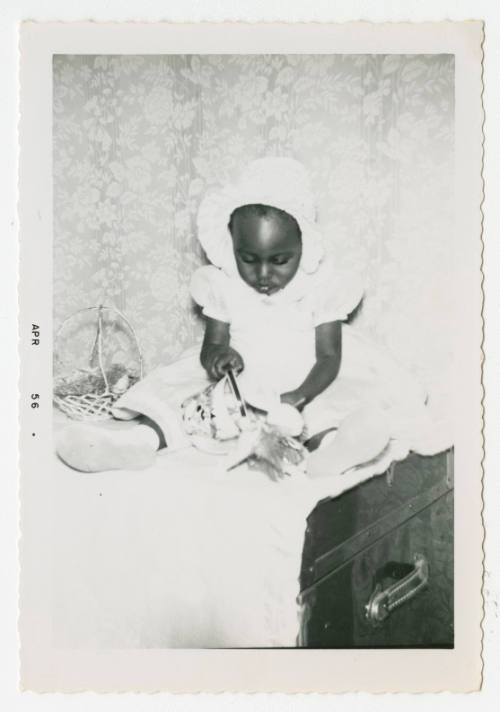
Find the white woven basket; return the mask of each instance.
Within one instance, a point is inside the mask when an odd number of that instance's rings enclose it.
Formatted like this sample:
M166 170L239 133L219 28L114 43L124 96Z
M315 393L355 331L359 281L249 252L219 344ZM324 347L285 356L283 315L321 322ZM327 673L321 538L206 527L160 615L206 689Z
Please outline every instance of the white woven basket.
M98 367L105 389L101 392L91 392L79 394L72 394L61 395L57 393L57 378L55 382L53 400L56 406L70 418L78 420L99 421L106 420L112 417L112 406L127 388L120 392L114 392L111 388L104 366L103 357L103 311L105 310L116 313L126 326L133 338L133 342L138 356L139 369L138 380L143 377L143 360L136 334L130 322L124 314L114 307L101 306L95 307L89 307L76 312L63 321L56 335L55 344L55 358L60 362L57 346L64 328L70 320L85 312L96 311L97 315L96 336L89 359L89 366L88 373L93 373L92 362L97 359ZM85 374L85 369L78 369L79 374Z

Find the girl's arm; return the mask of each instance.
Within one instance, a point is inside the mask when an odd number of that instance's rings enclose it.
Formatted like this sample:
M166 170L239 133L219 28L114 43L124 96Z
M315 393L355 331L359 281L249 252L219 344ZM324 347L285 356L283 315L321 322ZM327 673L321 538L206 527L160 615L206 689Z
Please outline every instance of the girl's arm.
M342 347L341 324L340 320L319 325L315 328L316 362L304 381L296 390L281 394L281 401L292 405L300 409L322 392L335 380L340 368Z
M200 357L201 363L211 378L216 379L221 378L229 367L238 372L242 371L244 367L243 361L239 353L230 347L230 332L228 323L207 317L204 337Z

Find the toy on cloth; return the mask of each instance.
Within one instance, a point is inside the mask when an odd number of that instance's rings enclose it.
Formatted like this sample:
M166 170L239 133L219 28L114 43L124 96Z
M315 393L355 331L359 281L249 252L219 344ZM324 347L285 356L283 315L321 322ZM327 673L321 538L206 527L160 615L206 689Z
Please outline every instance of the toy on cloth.
M60 372L54 379L53 399L56 406L72 419L96 421L112 418L112 407L115 401L142 377L142 358L135 333L128 319L118 309L102 306L92 307L78 311L63 322L57 334L56 347L60 344L63 330L80 315L97 310L96 331L89 358L88 366L76 368L63 363L57 347L55 351L56 366ZM123 357L125 363L113 361L108 355L109 345L104 342L104 331L105 311L108 334L114 328L117 332L125 326L132 337L132 346L134 353L125 353Z
M229 470L241 464L246 463L250 469L257 470L265 473L271 480L276 481L288 476L305 474L306 450L301 441L285 433L277 426L270 424L264 419L258 419L255 428L242 432L237 441L235 450L229 454L226 469Z
M233 371L229 368L224 377L201 392L185 400L182 406L182 416L185 429L195 447L209 453L227 455L226 470L245 463L251 468L264 472L273 480L304 472L306 451L302 443L305 437L305 430L302 417L296 409L286 404L276 404L268 412L249 405L242 396Z

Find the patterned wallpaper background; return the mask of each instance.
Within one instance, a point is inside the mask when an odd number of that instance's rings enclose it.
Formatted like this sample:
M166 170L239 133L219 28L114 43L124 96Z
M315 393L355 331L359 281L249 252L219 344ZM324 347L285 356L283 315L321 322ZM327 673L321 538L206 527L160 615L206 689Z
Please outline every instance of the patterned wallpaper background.
M451 55L211 56L55 56L54 60L54 313L56 329L75 310L102 303L124 311L136 329L147 370L173 359L202 333L188 293L190 274L204 259L196 240L195 217L204 190L232 179L249 160L265 155L292 156L304 162L311 171L317 196L318 214L329 247L340 265L365 273L368 293L356 321L360 328L384 344L435 392L442 390L452 351L451 333L455 326L453 268L453 175L454 63ZM91 349L93 336L88 313L78 322L65 327L57 349L64 361L83 366Z

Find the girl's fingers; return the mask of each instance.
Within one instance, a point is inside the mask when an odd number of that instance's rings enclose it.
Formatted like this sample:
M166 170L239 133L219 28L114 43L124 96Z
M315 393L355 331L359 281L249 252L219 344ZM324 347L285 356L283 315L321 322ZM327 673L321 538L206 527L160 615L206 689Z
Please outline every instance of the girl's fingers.
M231 364L230 359L227 354L221 354L216 358L214 366L215 373L217 378L222 378L222 377L227 369L227 367Z
M241 365L240 361L236 358L233 357L230 362L230 365L232 369L238 373L240 370L241 372Z
M224 366L227 365L224 363L219 361L216 366L216 377L220 379L224 374L225 370Z
M210 375L215 379L219 379L222 375L220 367L220 359L216 357L211 365L210 371Z
M234 370L238 373L242 371L244 367L243 361L240 355L236 353L232 355L231 361L231 365Z
M210 375L214 378L219 379L223 377L229 366L238 373L243 370L244 366L242 358L235 352L227 352L225 353L219 353L214 359L210 367Z

